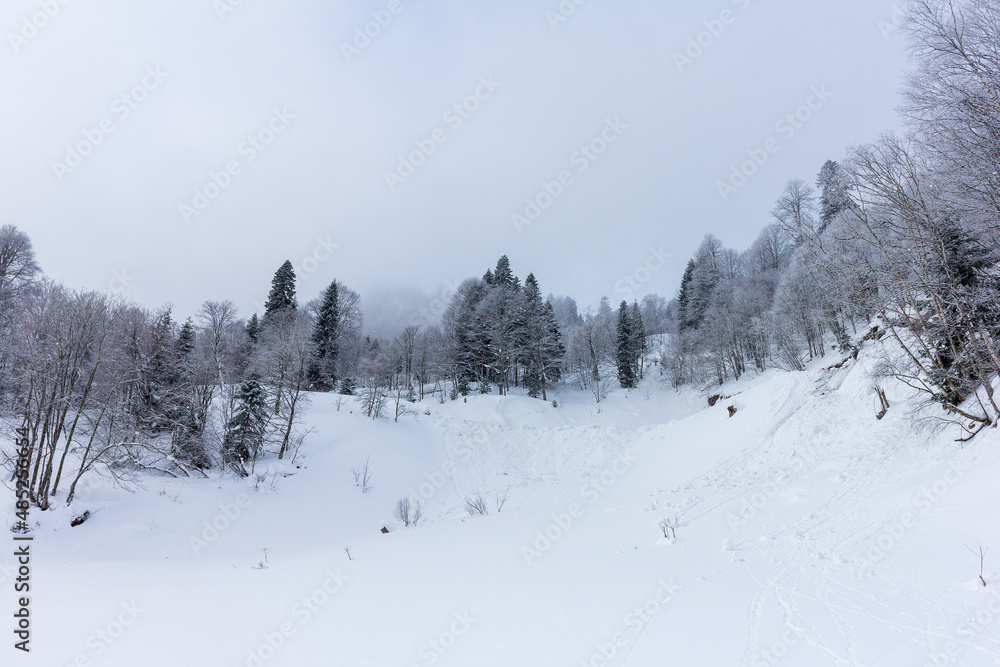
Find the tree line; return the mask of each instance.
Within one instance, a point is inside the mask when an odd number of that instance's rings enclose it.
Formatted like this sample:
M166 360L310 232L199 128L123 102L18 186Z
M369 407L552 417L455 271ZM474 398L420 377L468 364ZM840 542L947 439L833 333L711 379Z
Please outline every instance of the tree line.
M152 311L113 294L71 290L42 275L28 236L11 225L0 228L0 413L9 427L26 426L31 457L30 497L40 508L48 508L57 496L71 503L83 475L93 471L127 484L142 470L175 476L206 475L211 469L226 469L242 476L253 474L258 461L267 451L281 458L296 452L302 438L301 417L311 391L355 395L362 412L375 419L393 411L396 419L429 393L454 400L470 391L507 393L511 387L524 387L529 396L545 399L562 377L565 348L553 301L543 299L538 281L531 273L522 282L512 274L506 255L481 279L469 279L454 296L440 326L407 326L393 338L377 339L362 335L361 299L355 291L335 280L307 304L299 304L293 265L286 261L274 274L262 314L243 319L232 301L206 301L194 316L178 323L169 305Z

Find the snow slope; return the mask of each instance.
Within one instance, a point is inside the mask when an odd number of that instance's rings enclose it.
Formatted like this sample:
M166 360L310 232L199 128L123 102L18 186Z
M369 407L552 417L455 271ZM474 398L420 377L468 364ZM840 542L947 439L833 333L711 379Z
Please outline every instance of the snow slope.
M1000 434L990 429L962 449L949 429L936 434L913 421L914 398L902 387L888 386L892 407L883 421L875 420L869 352L839 369L773 372L722 389L733 396L709 408L703 396L661 388L653 377L629 394L618 389L598 408L587 393L563 389L557 407L521 396L478 396L442 404L429 398L397 422L366 420L350 402L337 411L334 396L314 395L307 420L314 428L295 461L263 461L266 480L145 478L133 492L98 485L71 507L35 515L32 654L0 649L3 665L195 666L628 665L857 665L893 667L1000 664L1000 578L995 556L986 555L985 588L979 580L979 560L965 545L1000 545L997 515ZM392 516L396 499L421 498L425 519L416 527L404 527ZM348 468L371 456L376 486L365 494L353 485ZM11 559L0 557L0 614L12 618ZM464 501L478 491L490 509L486 516L469 516ZM658 522L676 517L676 538L665 539ZM69 519L88 508L93 516L80 527L69 528Z

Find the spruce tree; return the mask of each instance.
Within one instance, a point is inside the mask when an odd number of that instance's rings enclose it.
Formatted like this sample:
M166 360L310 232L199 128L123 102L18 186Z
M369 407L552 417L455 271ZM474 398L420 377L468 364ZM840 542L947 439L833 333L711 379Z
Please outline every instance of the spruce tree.
M627 389L635 387L636 383L633 351L634 353L634 337L632 320L630 316L628 304L623 300L620 305L618 313L616 349L616 364L621 387Z
M984 331L996 326L997 321L995 292L988 288L998 280L991 276L997 263L996 254L961 227L960 222L946 215L934 228L936 254L932 259L931 286L929 291L935 295L936 307L928 307L929 315L925 315L926 334L933 345L933 366L929 371L931 381L940 388L946 399L953 404L961 402L965 395L979 380L973 355L966 353L975 338L973 331Z
M853 205L848 192L848 184L841 168L836 161L828 160L821 169L817 178L817 186L821 189L820 204L820 224L817 230L817 234L822 234L836 216L841 212L848 209Z
M205 421L204 411L195 398L194 361L192 357L196 342L196 332L192 321L189 317L180 328L175 345L175 353L173 358L174 376L170 399L170 405L167 412L172 423L172 454L179 460L198 468L205 468L211 465L200 437Z
M633 362L633 374L635 378L641 379L643 375L642 358L646 351L646 335L640 307L637 301L634 301L629 313L632 332L632 340L631 351Z
M551 302L545 302L544 307L544 319L546 335L542 342L543 355L542 359L543 381L543 399L547 400L544 390L546 386L559 382L562 378L562 362L566 354L566 348L562 339L562 335L554 308Z
M528 274L525 283L520 314L517 320L517 329L518 361L526 367L524 380L530 397L547 399L546 389L560 379L559 365L565 354L565 350L552 304L543 301L538 283L533 274Z
M705 238L696 255L690 281L687 286L686 324L688 329L696 329L700 327L706 316L713 301L714 293L720 281L720 270L719 257L723 247L721 241L709 233Z
M259 343L260 333L260 321L257 314L255 312L247 322L245 329L247 337L251 344L252 345Z
M453 362L452 377L453 385L458 387L463 396L468 394L470 382L483 378L487 356L480 333L477 327L479 306L490 290L489 286L482 280L470 279L463 283L444 316L451 340Z
M257 374L251 374L238 390L236 397L236 409L226 428L223 445L223 462L233 470L244 477L248 474L246 466L248 462L253 465L260 453L269 418L268 403L266 393Z
M142 428L152 433L158 433L170 430L173 416L172 403L174 387L177 377L175 360L177 352L170 309L166 308L158 313L150 328L149 351L148 360L136 369L134 401L130 406L131 411Z
M296 289L295 284L295 273L291 262L286 260L279 268L274 275L270 292L265 305L264 322L270 322L280 314L297 309Z
M176 345L178 356L184 358L194 349L195 343L195 332L193 323L191 318L188 318L180 328Z
M690 313L691 289L691 284L695 269L695 263L693 257L688 263L682 278L678 300L678 327L681 332L692 327L693 323Z
M493 273L493 285L501 287L514 287L516 283L516 279L511 271L509 260L507 256L503 254L498 261L495 269Z
M507 394L517 362L519 349L517 343L520 331L518 325L522 303L522 295L511 286L503 286L499 283L489 290L476 309L473 318L471 341L476 358L482 364L477 367L481 376L476 378L480 383L481 390L490 382L496 382L501 395Z
M314 326L312 340L315 346L315 357L310 366L309 373L310 383L316 391L332 391L336 385L336 365L338 354L338 330L340 314L339 295L337 282L333 281L324 292L322 300Z

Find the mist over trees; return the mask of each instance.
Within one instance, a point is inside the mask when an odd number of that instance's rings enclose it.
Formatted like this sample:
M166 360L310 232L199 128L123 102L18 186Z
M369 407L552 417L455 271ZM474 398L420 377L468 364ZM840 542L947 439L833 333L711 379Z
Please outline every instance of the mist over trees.
M208 301L181 323L168 305L152 311L113 295L68 289L42 276L29 239L14 227L0 229L0 326L5 327L0 350L0 405L8 427L26 426L31 457L31 499L45 509L57 498L70 503L82 478L89 473L104 475L128 485L143 470L171 476L205 476L220 468L244 477L252 474L263 455L294 456L303 436L301 417L314 391L357 396L357 406L365 416L399 418L411 410L408 406L432 394L441 402L476 392L506 394L515 388L546 402L568 375L566 330L577 339L582 331L600 331L594 345L599 371L624 359L634 383L642 368L644 343L631 334L624 349L617 350L612 313L580 315L571 297L545 297L534 273L518 279L505 255L480 278L468 278L452 296L439 323L400 323L394 336L375 338L363 335L362 303L356 291L335 280L306 302L298 292L293 264L285 261L274 273L262 313L243 318L232 301ZM631 326L641 316L637 303L625 309Z
M207 301L184 322L176 322L170 305L152 311L113 295L68 289L42 276L29 238L10 225L0 230L0 406L7 428L26 427L31 461L30 499L44 510L57 498L71 502L81 477L93 471L128 485L143 470L171 476L206 476L211 469L225 469L243 477L252 474L262 455L294 456L303 436L300 419L313 391L358 395L358 406L366 416L399 418L429 393L453 400L471 390L507 392L513 387L523 387L529 396L547 400L552 387L562 381L565 347L553 304L543 299L539 282L530 273L521 284L504 256L484 279L471 279L453 298L441 326L404 322L392 338L363 337L362 303L356 291L334 280L310 300L303 303L292 264L286 261L275 271L262 314L243 319L232 301ZM575 313L575 303L563 301L562 305ZM448 314L461 312L460 322Z

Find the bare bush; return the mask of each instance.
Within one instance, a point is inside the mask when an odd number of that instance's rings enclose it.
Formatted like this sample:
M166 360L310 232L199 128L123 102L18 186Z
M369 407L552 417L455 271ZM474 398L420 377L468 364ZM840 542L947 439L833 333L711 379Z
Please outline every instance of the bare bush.
M497 488L494 492L494 498L496 510L499 513L506 502L510 491L510 486L507 485L501 488Z
M677 518L675 517L670 519L664 519L659 522L659 526L665 538L670 539L676 539L676 534Z
M412 503L410 499L404 497L397 501L394 516L406 526L416 526L422 517L422 509L421 502Z
M474 495L467 498L466 501L466 509L470 516L481 515L488 515L488 510L487 505L480 492L477 491Z
M396 518L404 524L404 526L409 526L411 522L412 506L410 499L404 497L397 501L394 514Z
M418 500L414 507L412 517L412 525L417 526L423 517L422 507L422 503Z
M589 388L597 404L599 404L608 397L611 385L610 375L604 374L598 379L591 380L589 384Z
M371 458L367 457L364 461L359 464L350 468L354 485L361 488L362 492L366 492L374 487Z

